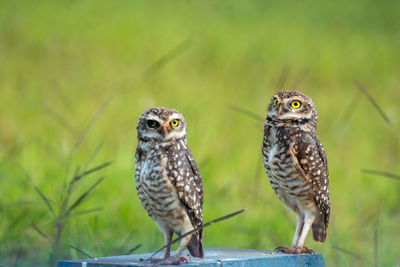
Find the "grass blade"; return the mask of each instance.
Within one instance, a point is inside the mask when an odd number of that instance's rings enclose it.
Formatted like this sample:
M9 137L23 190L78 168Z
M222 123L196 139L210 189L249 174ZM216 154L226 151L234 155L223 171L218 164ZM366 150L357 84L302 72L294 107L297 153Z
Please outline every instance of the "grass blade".
M74 136L78 135L78 131L60 114L51 108L49 107L44 107L45 113L71 134Z
M399 181L400 181L400 175L397 175L392 173L381 171L369 169L362 169L361 172L368 174L376 175L381 176L392 179Z
M304 80L308 74L309 72L309 68L307 67L305 68L303 68L300 72L295 78L293 83L292 88L295 90L299 87Z
M77 180L78 180L90 174L106 167L112 164L111 160L110 162L107 162L100 165L89 170L85 171L81 174L78 175L73 178Z
M341 120L345 122L348 121L353 113L353 112L360 101L360 95L359 97L360 91L356 89L353 97L345 110L345 111L342 116L342 118Z
M262 123L264 123L265 119L259 115L251 111L247 110L235 105L232 104L228 106L231 110L235 111L244 115Z
M143 245L141 244L139 244L129 250L128 252L123 255L130 255L130 254L138 249Z
M95 208L82 211L71 214L71 216L79 216L88 214L100 211L104 209L103 207L97 207L99 208Z
M388 117L384 112L383 110L378 104L375 100L366 89L365 87L356 80L354 80L354 82L356 85L365 95L375 108L385 121L390 125L392 125L391 122Z
M187 39L182 42L173 48L164 55L158 59L145 71L144 76L144 80L148 80L151 77L157 73L170 62L191 47L191 41Z
M13 228L15 227L26 217L27 211L26 209L23 209L20 214L19 216L18 216L14 219L8 224L6 232L8 230L14 229Z
M289 72L289 67L285 66L283 67L276 84L275 87L275 89L279 91L282 90L283 90L285 84L288 78Z
M103 143L100 143L96 148L95 150L88 161L83 169L85 171L86 171L88 167L97 155L101 149L103 145Z
M38 193L47 206L49 210L54 217L56 217L56 216L52 207L49 201L45 195L40 191L38 187L34 186L36 187L34 187L35 189Z
M18 249L16 257L13 265L11 266L16 267L18 266L18 263L23 253L23 251L24 250ZM4 265L0 264L0 267L4 267L2 266L6 267L6 265Z
M13 152L9 152L0 142L0 149L8 159L11 162L17 166L24 175L29 182L33 181L32 180L32 178L30 174L23 166L15 157L15 151ZM19 150L22 151L23 147Z
M120 251L122 251L126 245L127 245L132 238L134 233L135 233L135 229L132 229L128 235L125 239L119 250Z
M88 196L90 192L102 182L105 178L106 177L101 177L87 190L70 206L67 212L68 213L69 213L74 209L80 204L81 204L84 199Z
M33 223L31 221L31 224L30 224L33 229L41 236L51 242L51 239L42 231Z
M79 248L75 246L71 245L69 246L74 249L80 253L86 256L91 259L94 259L94 257L93 257Z
M4 208L17 206L30 205L41 205L42 203L43 202L35 201L16 201L18 202L7 203L0 206L0 210Z
M342 248L337 246L333 246L333 248L342 252L355 258L359 260L363 260L363 258L357 254L349 250L345 249Z
M97 121L104 111L112 101L114 97L115 96L111 96L103 105L95 115L86 127L79 137L74 147L71 152L71 156L76 151L84 140L87 134L96 121Z

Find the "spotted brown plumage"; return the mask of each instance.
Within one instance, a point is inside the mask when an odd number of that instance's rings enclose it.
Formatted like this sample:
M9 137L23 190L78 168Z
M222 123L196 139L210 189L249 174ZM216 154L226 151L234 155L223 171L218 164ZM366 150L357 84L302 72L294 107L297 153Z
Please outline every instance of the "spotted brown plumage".
M137 127L138 133L138 143L135 160L135 175L137 194L143 206L151 218L156 221L158 228L164 233L165 243L169 244L174 233L180 236L202 225L203 221L202 207L203 203L203 188L200 174L197 166L187 145L186 134L186 123L183 117L178 111L167 108L151 108L142 114ZM204 256L202 244L203 231L199 230L193 234L183 238L176 254L180 254L187 247L191 255L200 258ZM166 246L164 258L168 258L170 254L170 246Z
M280 248L281 251L288 253L313 253L303 245L311 227L315 241L325 242L326 232L328 226L330 214L329 185L327 160L324 149L316 134L317 120L317 111L313 102L308 96L296 91L289 90L277 93L272 99L268 109L268 113L264 128L264 136L262 150L264 165L270 184L280 200L287 208L294 211L297 216L297 224L296 231L291 248Z

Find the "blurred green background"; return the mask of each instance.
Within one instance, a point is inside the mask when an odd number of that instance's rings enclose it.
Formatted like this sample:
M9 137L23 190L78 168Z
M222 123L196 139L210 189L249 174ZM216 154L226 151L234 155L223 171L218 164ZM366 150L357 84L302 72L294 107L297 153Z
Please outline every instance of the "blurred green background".
M398 180L365 173L361 169L374 169L399 174L400 75L400 1L394 1L218 1L91 1L85 0L0 1L0 263L7 266L46 265L57 259L86 258L69 245L76 246L94 257L122 254L142 243L134 253L152 252L163 246L163 236L138 202L133 177L137 119L143 111L154 106L169 106L182 112L188 124L188 143L200 168L204 185L204 220L208 221L245 207L244 214L205 229L204 246L265 249L291 245L296 221L294 214L286 210L271 189L262 165L260 148L267 105L274 93L282 89L297 89L309 95L317 105L319 116L318 135L325 147L329 163L332 216L326 243L317 243L308 237L307 246L323 254L328 266L394 266L400 262L400 184ZM70 196L70 206L102 176L107 176L69 215L58 245L58 254L54 256L54 240L57 214L63 214L67 187L78 165L80 173L112 160L112 165L81 178ZM363 85L390 120L385 121L363 91L356 86L354 79ZM262 120L254 119L238 108L257 114ZM48 198L54 217L38 191Z

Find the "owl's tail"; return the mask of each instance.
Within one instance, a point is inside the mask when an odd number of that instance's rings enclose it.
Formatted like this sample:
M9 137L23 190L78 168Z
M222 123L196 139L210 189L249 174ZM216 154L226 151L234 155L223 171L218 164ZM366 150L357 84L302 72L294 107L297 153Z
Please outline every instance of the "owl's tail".
M312 225L312 229L314 240L320 242L325 242L327 233L327 226L324 219L322 218L317 218ZM320 217L322 217L321 215Z
M191 256L195 257L202 258L204 257L204 253L203 249L202 242L200 235L197 233L196 233L192 235L191 239L188 244L187 247L191 255Z

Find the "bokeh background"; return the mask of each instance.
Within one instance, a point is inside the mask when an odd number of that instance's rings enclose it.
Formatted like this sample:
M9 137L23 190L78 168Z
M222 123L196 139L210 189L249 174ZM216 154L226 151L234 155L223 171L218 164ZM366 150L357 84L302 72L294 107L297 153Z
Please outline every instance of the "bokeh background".
M188 124L188 142L202 174L205 192L204 219L208 221L245 207L247 212L205 229L204 247L225 247L272 250L279 245L290 246L295 229L296 217L284 208L271 189L262 165L260 148L266 109L272 95L282 89L297 89L309 95L317 105L319 116L318 134L326 150L329 164L332 216L326 243L315 243L310 234L306 245L323 254L328 266L394 266L400 262L400 168L399 164L400 84L400 1L373 1L289 1L94 1L84 0L30 1L0 1L0 263L6 266L51 265L58 259L87 258L77 248L94 257L155 251L163 245L163 236L138 202L133 177L137 119L143 111L154 106L168 106L183 112Z

